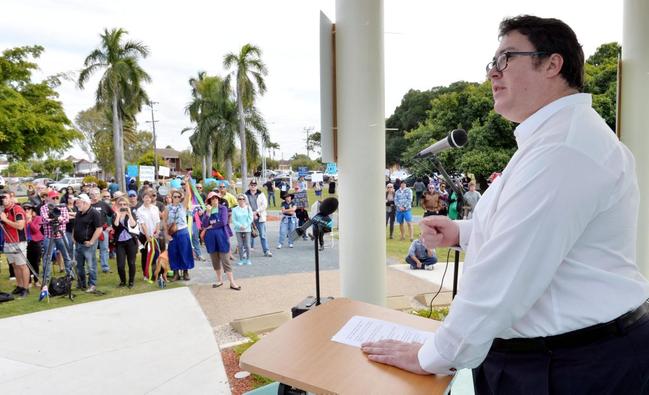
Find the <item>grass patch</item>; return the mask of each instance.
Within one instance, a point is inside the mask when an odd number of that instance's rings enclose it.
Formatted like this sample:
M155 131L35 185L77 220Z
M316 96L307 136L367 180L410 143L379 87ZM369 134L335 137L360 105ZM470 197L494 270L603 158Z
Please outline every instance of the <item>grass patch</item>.
M120 281L117 272L115 259L110 259L109 264L113 273L102 273L100 267L98 270L97 289L105 294L89 294L81 290L72 289L75 299L71 301L66 297L50 297L50 301L38 301L40 289L32 287L28 296L24 299L18 299L0 304L0 318L4 318L83 303L161 290L156 285L144 282L138 254L136 261L136 273L134 287L130 289L117 287ZM11 292L16 286L15 281L9 280L9 272L6 258L2 257L0 261L0 291ZM175 288L185 286L183 282L169 283L166 288ZM55 263L52 277L59 277L65 275L59 272L58 267ZM75 281L72 287L77 287Z
M245 343L235 346L232 348L238 359L246 351L252 346L260 339L258 335L253 333L245 334L249 339L249 341ZM254 373L251 373L253 384L253 388L258 388L263 386L274 382L274 380L268 378Z
M441 307L439 308L435 308L431 310L429 309L423 309L412 311L411 314L426 318L428 318L439 321L443 321L449 312L449 307Z

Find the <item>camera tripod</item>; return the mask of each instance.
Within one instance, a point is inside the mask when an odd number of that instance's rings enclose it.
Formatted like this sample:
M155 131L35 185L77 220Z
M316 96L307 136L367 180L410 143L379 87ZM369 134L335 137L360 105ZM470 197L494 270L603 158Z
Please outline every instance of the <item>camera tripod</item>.
M76 267L76 260L69 247L66 237L60 230L60 224L58 220L52 220L49 224L52 228L52 237L49 238L49 242L43 258L43 269L42 284L46 287L46 279L45 275L46 271L46 265L52 265L52 256L53 246L56 240L61 238L65 251L68 255L70 264L70 269L66 268L65 280L68 285L67 289L68 291L66 296L71 300L75 299L72 293L72 281L78 277L75 271ZM41 301L45 297L49 298L49 287L44 296L42 291L40 297Z

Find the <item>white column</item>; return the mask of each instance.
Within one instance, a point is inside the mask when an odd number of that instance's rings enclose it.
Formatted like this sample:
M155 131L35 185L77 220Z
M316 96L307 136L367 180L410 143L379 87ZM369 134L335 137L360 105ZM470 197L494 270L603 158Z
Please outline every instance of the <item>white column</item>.
M384 185L385 153L383 0L336 0L336 73L337 107L339 187L339 217L341 289L343 296L378 305L384 305L386 296L386 259Z
M645 0L624 0L623 16L622 72L620 104L620 133L621 139L632 151L636 160L636 169L639 182L641 201L638 221L637 262L643 274L649 279L649 45L647 41L649 34L649 2Z

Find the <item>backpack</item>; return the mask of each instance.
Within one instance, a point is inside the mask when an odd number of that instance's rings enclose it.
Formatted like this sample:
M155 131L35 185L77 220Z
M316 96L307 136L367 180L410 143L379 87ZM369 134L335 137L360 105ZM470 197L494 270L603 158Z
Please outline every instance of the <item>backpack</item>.
M62 276L64 277L52 278L48 288L50 296L62 296L66 295L71 296L72 282L72 276Z
M14 298L11 294L3 292L0 292L0 303L14 300Z

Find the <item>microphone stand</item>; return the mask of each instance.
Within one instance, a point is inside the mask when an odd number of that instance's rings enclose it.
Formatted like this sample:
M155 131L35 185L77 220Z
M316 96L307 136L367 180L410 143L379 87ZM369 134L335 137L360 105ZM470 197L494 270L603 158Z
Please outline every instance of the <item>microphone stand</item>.
M441 162L436 155L432 155L431 160L448 185L456 195L457 199L456 206L461 206L463 202L463 193L462 188L457 186L453 181L445 170ZM453 280L452 299L454 299L457 293L457 289L459 270L459 265L460 251L458 248L454 248L454 275Z
M319 265L319 243L320 227L318 223L314 222L312 226L313 230L314 243L315 263L315 268L316 290L316 300L315 304L317 306L321 304L320 293Z

